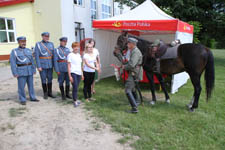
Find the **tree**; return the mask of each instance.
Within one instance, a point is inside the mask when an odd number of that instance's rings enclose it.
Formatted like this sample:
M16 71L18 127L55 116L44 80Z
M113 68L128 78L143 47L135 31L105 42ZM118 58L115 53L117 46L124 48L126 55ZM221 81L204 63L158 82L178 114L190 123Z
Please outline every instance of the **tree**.
M167 13L172 16L179 19L187 22L191 21L195 22L199 22L202 26L201 33L200 31L199 36L200 42L210 47L213 41L217 41L218 45L216 45L220 48L225 48L225 4L224 0L172 0L168 1L162 0L152 0L154 3ZM145 1L146 0L134 0L137 4L136 6L141 3ZM123 4L127 4L126 0L115 0ZM135 5L132 6L135 7Z

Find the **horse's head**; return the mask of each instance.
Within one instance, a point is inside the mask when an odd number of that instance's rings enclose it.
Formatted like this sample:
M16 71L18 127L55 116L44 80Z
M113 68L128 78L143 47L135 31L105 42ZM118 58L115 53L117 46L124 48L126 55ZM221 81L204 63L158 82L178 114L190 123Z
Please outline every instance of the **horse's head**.
M119 49L120 51L121 52L125 50L127 50L127 46L128 36L128 32L124 31L123 31L121 35L118 37L117 42L116 49Z

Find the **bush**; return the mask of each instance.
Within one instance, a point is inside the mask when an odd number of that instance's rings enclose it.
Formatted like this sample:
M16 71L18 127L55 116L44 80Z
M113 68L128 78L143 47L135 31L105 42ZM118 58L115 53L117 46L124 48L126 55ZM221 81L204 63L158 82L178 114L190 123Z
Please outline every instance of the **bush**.
M194 33L193 37L194 35L193 39L194 43L200 43L199 36L199 34L202 28L202 24L200 22L196 21L189 21L188 23L194 26Z

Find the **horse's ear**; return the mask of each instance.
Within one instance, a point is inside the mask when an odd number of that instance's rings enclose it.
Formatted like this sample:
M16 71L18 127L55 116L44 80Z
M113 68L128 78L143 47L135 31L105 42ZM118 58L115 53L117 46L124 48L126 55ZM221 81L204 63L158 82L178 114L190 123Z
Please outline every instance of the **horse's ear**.
M126 31L122 31L122 35L124 36L128 36L128 32Z

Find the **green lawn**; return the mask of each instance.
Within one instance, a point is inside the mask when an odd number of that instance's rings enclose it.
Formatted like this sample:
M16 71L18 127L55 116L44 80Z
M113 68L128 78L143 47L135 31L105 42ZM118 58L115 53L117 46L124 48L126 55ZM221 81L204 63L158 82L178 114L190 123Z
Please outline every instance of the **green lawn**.
M180 89L178 93L171 95L171 104L165 104L162 100L164 99L162 93L158 92L157 95L160 101L153 107L147 104L150 99L151 99L149 87L148 85L142 85L142 89L145 99L145 105L139 107L139 114L129 114L124 111L130 109L128 101L124 93L124 87L122 82L116 82L114 78L108 78L100 81L96 86L97 93L95 97L97 101L86 104L86 108L93 111L94 115L98 116L105 122L111 125L114 130L124 135L124 138L119 140L120 143L125 143L130 139L130 135L133 135L137 140L130 145L139 150L150 150L154 149L158 150L163 149L170 149L172 150L177 149L210 150L225 149L225 50L213 50L215 58L215 64L216 80L214 93L212 99L207 103L205 99L205 91L204 76L202 76L202 86L203 88L200 99L199 108L194 113L188 112L185 106L190 100L193 94L193 88L190 79L187 84ZM79 96L82 97L82 84L80 88Z

